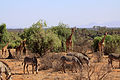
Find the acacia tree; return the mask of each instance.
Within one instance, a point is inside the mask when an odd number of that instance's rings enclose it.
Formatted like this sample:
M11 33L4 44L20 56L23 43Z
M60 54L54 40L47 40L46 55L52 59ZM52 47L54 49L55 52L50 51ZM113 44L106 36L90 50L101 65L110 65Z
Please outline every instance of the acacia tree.
M39 21L31 26L30 28L24 30L23 34L20 36L25 39L26 39L26 44L27 42L28 47L32 52L37 53L41 56L43 56L46 52L48 50L55 50L59 49L59 48L61 45L59 38L58 39L57 35L55 35L52 31L47 29L43 29L44 25L45 27L46 25L45 21L39 20L41 21Z

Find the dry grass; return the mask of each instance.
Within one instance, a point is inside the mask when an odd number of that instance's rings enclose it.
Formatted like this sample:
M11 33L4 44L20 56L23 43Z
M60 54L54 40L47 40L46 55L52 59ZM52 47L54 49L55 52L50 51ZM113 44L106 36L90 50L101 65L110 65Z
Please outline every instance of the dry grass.
M42 58L38 58L37 57L39 66L39 70L38 74L32 74L32 69L30 65L29 70L30 74L29 75L27 74L23 74L23 68L22 61L23 59L18 60L16 59L0 59L2 61L6 62L10 67L12 71L12 74L13 80L102 80L100 79L105 80L119 80L120 78L119 73L120 75L120 69L116 68L118 69L111 69L113 70L108 69L107 65L108 63L107 64L108 58L106 57L104 57L102 61L98 63L93 61L95 60L95 57L91 55L93 54L89 54L89 56L92 56L90 62L91 62L91 66L90 68L86 67L83 68L83 70L76 73L77 72L71 72L70 69L70 65L66 65L66 73L63 73L61 70L60 61L60 57L66 54L62 53L49 53ZM113 64L114 67L118 67L118 62L114 61ZM31 54L30 55L31 57Z
M55 69L56 68L57 71L59 67L55 67L58 66L58 63L60 66L60 57L64 54L56 53L50 53L48 54L44 56L42 56L44 57L40 59L40 64L41 62L40 66L41 64L40 70L45 70L53 67Z

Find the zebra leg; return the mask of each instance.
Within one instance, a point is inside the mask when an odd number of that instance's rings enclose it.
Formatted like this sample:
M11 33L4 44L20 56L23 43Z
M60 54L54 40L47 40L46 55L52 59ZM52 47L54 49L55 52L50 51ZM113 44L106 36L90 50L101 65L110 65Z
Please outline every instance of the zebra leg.
M28 64L27 64L26 68L27 70L28 75L29 73L28 68Z
M37 63L35 66L36 74L38 74L38 72Z
M112 61L112 59L109 59L108 61L112 68L113 68Z
M65 63L63 61L62 65L62 69L64 73L66 73L65 70L65 64L64 66Z
M114 68L112 64L112 60L111 59L111 64L112 68Z
M32 74L34 74L34 64L32 64Z
M23 69L24 75L25 73L25 67L26 63L24 63Z

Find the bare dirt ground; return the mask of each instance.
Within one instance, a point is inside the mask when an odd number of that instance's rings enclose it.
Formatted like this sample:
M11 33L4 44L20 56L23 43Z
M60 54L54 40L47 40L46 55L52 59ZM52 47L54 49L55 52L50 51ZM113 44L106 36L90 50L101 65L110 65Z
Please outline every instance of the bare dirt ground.
M38 74L34 73L33 75L32 72L32 68L33 67L29 66L29 73L28 75L26 71L26 74L23 74L23 67L22 63L23 59L18 60L16 59L0 59L0 61L4 61L5 62L10 66L12 74L13 74L12 76L12 80L78 80L80 79L76 77L79 76L80 76L80 72L77 73L73 72L75 73L70 72L72 71L66 70L66 73L62 73L62 71L60 71L54 72L52 68L51 68L47 70L39 70ZM120 80L120 69L118 69L118 62L115 62L114 60L113 65L114 65L116 69L112 69L112 71L106 75L107 76L102 79L103 80ZM101 66L107 65L107 56L105 56L103 60L101 60L103 61L99 63L95 62L95 58L96 57L92 56L90 61L92 66L92 64L97 64L97 66L95 67L99 68ZM95 77L94 75L92 76L91 77L93 78L90 79L95 80L99 80L94 78L92 77ZM85 80L87 79L82 79ZM40 60L39 58L38 60ZM91 54L90 55L91 57Z
M3 61L7 63L11 69L13 76L12 74L12 79L15 80L72 80L74 79L70 76L73 76L75 73L74 74L70 72L64 73L60 72L62 71L56 72L52 72L52 69L46 70L42 70L37 73L39 74L34 73L33 75L32 72L32 68L33 67L29 66L29 73L28 75L26 70L26 74L23 74L23 70L22 61L20 61L13 59L0 59L0 61Z

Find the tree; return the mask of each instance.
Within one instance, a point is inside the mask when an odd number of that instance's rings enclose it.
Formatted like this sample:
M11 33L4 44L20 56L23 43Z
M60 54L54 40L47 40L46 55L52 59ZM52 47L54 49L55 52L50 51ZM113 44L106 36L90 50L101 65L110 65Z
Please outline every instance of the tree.
M6 28L6 24L1 24L0 27L0 46L1 44L0 49L2 49L2 47L6 45L7 42L8 44L9 40L9 33L8 33Z
M45 55L46 51L51 50L55 50L59 49L59 48L61 45L59 38L58 39L57 35L54 34L51 30L43 29L46 24L44 20L44 22L42 21L38 21L37 23L33 24L30 28L26 29L24 29L24 31L22 35L20 36L25 39L26 39L26 44L27 42L28 47L32 52L37 53L41 56Z
M20 45L20 44L22 40L20 36L19 36L17 32L13 33L14 32L9 32L9 42L10 42L8 46L8 48L15 48Z
M6 28L6 24L1 24L0 27L0 42L3 43L9 42L9 36Z

